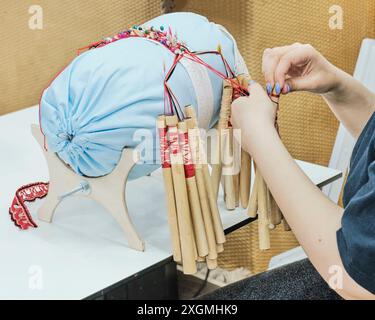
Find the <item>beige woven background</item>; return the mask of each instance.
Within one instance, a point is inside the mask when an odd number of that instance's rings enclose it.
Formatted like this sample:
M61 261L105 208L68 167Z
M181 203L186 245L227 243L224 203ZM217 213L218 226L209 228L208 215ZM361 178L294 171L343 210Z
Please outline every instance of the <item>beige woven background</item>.
M235 1L221 0L201 1L197 0L175 1L174 11L192 11L205 15L214 21L225 25L237 40L240 49L254 78L262 83L261 64L262 53L265 48L291 44L295 42L310 43L320 51L332 62L349 73L353 73L362 39L366 37L375 37L375 0L290 0L286 1L274 0ZM295 158L325 165L329 162L338 126L337 122L321 98L305 93L294 93L281 100L280 130L282 138L288 149ZM258 249L257 224L253 223L229 235L225 249L219 260L221 266L229 269L246 265L254 273L265 270L271 257L290 248L295 247L298 243L291 232L285 232L279 227L271 233L271 249L263 253ZM339 5L343 10L344 25L342 30L330 30L329 19L332 15L328 9L333 5Z
M2 0L0 11L0 37L2 41L0 48L0 63L1 67L0 78L1 89L0 102L0 114L2 114L37 104L42 90L56 73L68 63L75 55L77 49L97 40L105 36L109 36L129 27L132 23L145 21L161 14L161 0L138 0L134 1L124 0L37 0ZM30 6L37 4L43 8L43 17L44 25L42 30L31 30L28 23L31 16L28 11Z

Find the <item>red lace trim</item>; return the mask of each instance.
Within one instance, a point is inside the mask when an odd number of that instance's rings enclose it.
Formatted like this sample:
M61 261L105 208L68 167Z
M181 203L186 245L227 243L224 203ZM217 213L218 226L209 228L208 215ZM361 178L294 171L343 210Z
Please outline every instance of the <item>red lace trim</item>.
M25 203L28 202L32 202L37 199L41 199L45 197L48 193L49 183L38 182L23 186L17 190L11 206L9 209L9 213L13 222L14 222L16 226L23 230L27 230L30 226L31 227L37 228L37 224L33 220L29 211Z

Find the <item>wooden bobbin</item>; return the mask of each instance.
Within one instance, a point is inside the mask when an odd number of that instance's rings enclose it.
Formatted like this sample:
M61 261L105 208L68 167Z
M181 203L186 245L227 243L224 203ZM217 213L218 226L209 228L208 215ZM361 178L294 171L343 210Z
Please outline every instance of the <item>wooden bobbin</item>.
M202 168L204 181L209 203L212 218L215 234L217 244L222 244L226 241L222 223L217 203L217 196L215 196L211 178L209 171L207 160L204 150L203 144L199 135L198 140L198 146L199 158L201 161ZM186 115L189 117L190 125L195 129L199 130L197 119L194 108L191 106L186 106L185 111Z
M223 130L228 129L229 125L230 116L233 91L232 86L227 81L223 81L223 90L221 104L219 119L217 129L218 136L217 139L217 144L215 150L215 162L217 161L219 163L212 163L212 171L211 178L215 197L217 198L221 178L222 174L222 150Z
M235 174L233 177L234 190L235 196L235 207L239 207L240 203L240 176L239 174Z
M192 219L194 229L195 239L197 249L197 253L199 257L205 257L209 252L203 218L201 208L196 180L194 164L193 163L189 143L187 126L185 122L179 122L178 126L180 138L180 144L183 154L185 170L185 176Z
M257 216L258 208L258 200L259 180L259 174L257 174L257 169L255 169L255 177L253 186L249 200L247 211L249 217L254 218Z
M238 131L235 132L233 128L232 131L232 139L233 151L232 156L233 154L233 182L234 188L235 202L235 206L239 208L240 202L240 181L241 159L241 148L240 143L237 136Z
M197 262L206 262L206 257L199 257L198 255Z
M200 157L199 146L199 130L195 126L192 119L187 119L186 122L188 128L189 142L192 153L195 166L196 181L197 185L202 214L207 240L209 252L207 258L212 260L217 259L215 232L213 226L213 225L208 197L206 190L204 181L204 177L202 165Z
M233 146L233 129L231 128L221 129L221 136L222 142L221 147L223 160L222 169L222 173L224 177L224 194L226 206L227 210L234 210L236 207L236 201L235 184L233 172L234 167Z
M168 142L170 146L170 154L174 191L176 202L178 221L178 225L180 233L180 239L182 260L183 272L186 274L193 274L197 272L196 261L195 241L191 218L185 176L183 161L183 157L179 145L179 138L177 126L178 120L176 115L166 117L166 122L168 130Z
M174 262L181 262L181 256L180 237L179 233L177 217L176 200L174 192L173 182L170 159L168 151L167 143L166 138L167 140L166 132L167 134L167 129L164 115L160 115L157 120L157 128L158 126L160 141L161 139L160 146L161 152L165 152L161 155L162 165L162 169L163 177L166 199L168 214L168 220L172 243L173 256Z
M272 204L273 204L271 192L269 191L268 186L266 190L267 208L267 213L266 211L267 217L269 230L274 230L276 227L276 223L275 225L272 221L273 219L273 215Z
M241 160L240 181L240 195L241 205L243 208L247 208L249 203L250 192L251 176L251 158L249 154L244 150L242 148L241 153Z
M276 226L282 223L282 215L280 210L276 202L271 193L269 191L270 199L269 219L271 225Z
M218 265L217 260L218 259L206 259L207 267L209 270L213 270L217 268Z
M269 222L268 217L269 203L267 198L268 196L268 190L265 182L263 178L259 174L258 191L258 223L259 231L259 248L262 250L266 250L270 248L270 243Z
M216 249L218 254L219 253L220 253L224 251L224 245L222 244L217 244Z
M105 176L95 178L83 177L77 174L65 164L61 160L53 151L47 151L44 147L44 138L38 125L32 125L31 130L32 134L41 147L48 165L50 181L49 186L49 191L42 206L38 209L38 218L43 221L51 223L56 209L62 200L60 196L70 190L74 189L83 181L89 185L91 192L87 194L77 194L72 196L83 196L92 199L103 206L112 216L116 220L123 230L127 239L129 247L141 251L145 251L145 244L138 234L130 218L127 207L125 196L126 183L130 172L134 165L137 159L137 154L131 149L124 149L119 162L113 171L109 174Z
M241 157L240 180L240 194L241 206L246 209L248 206L250 194L251 176L251 158L249 154L243 149L241 151ZM237 76L238 81L243 87L248 88L249 83L252 78L248 75L242 74Z
M216 242L217 244L221 244L225 243L226 240L220 215L218 207L216 197L215 199L214 193L212 189L211 179L207 165L203 165L203 172L205 187L207 192L213 225L215 233Z

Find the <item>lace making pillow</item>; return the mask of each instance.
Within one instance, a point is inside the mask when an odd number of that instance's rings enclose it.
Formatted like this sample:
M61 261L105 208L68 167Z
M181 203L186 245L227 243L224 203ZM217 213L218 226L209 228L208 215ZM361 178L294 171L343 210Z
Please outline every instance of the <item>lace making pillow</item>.
M142 37L130 37L121 39L121 35L107 40L108 44L85 52L78 56L57 77L43 93L40 104L40 114L41 128L45 136L48 148L55 153L78 174L91 177L103 176L111 172L119 161L123 148L128 147L135 148L140 142L137 129L148 129L152 138L152 154L143 158L141 164L136 166L132 172L131 179L147 174L158 167L159 153L155 127L156 117L164 112L164 85L165 73L173 64L176 55L162 43ZM224 28L208 21L205 17L190 13L175 13L157 17L141 26L141 30L148 30L152 27L158 30L167 30L188 47L190 51L204 51L217 50L219 45L226 60L235 73L247 72L234 40ZM181 106L191 104L196 107L200 127L210 128L217 120L222 92L222 79L208 69L183 57L177 65L169 84ZM206 54L199 57L204 61L223 74L226 70L220 56Z

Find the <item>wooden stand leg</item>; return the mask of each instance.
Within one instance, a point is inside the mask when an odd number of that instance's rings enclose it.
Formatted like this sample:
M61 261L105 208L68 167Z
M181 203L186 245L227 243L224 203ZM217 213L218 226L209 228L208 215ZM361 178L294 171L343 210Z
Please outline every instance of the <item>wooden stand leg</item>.
M42 221L50 223L52 222L53 217L55 210L60 202L60 201L56 192L55 187L53 183L50 183L49 186L47 195L44 202L38 211L38 218Z
M130 171L135 164L134 154L134 150L130 149L124 149L120 160L114 171L105 176L94 178L82 177L77 174L61 161L55 153L44 150L44 139L38 125L32 125L31 131L37 141L42 149L48 165L50 178L50 183L49 192L44 203L38 212L38 218L43 221L48 222L52 222L53 216L56 208L60 202L59 196L77 187L83 180L90 185L91 193L84 195L94 200L108 210L109 212L124 230L129 246L135 250L144 251L145 247L144 243L138 234L129 216L125 196L125 191L127 179ZM84 194L77 194L78 197Z

